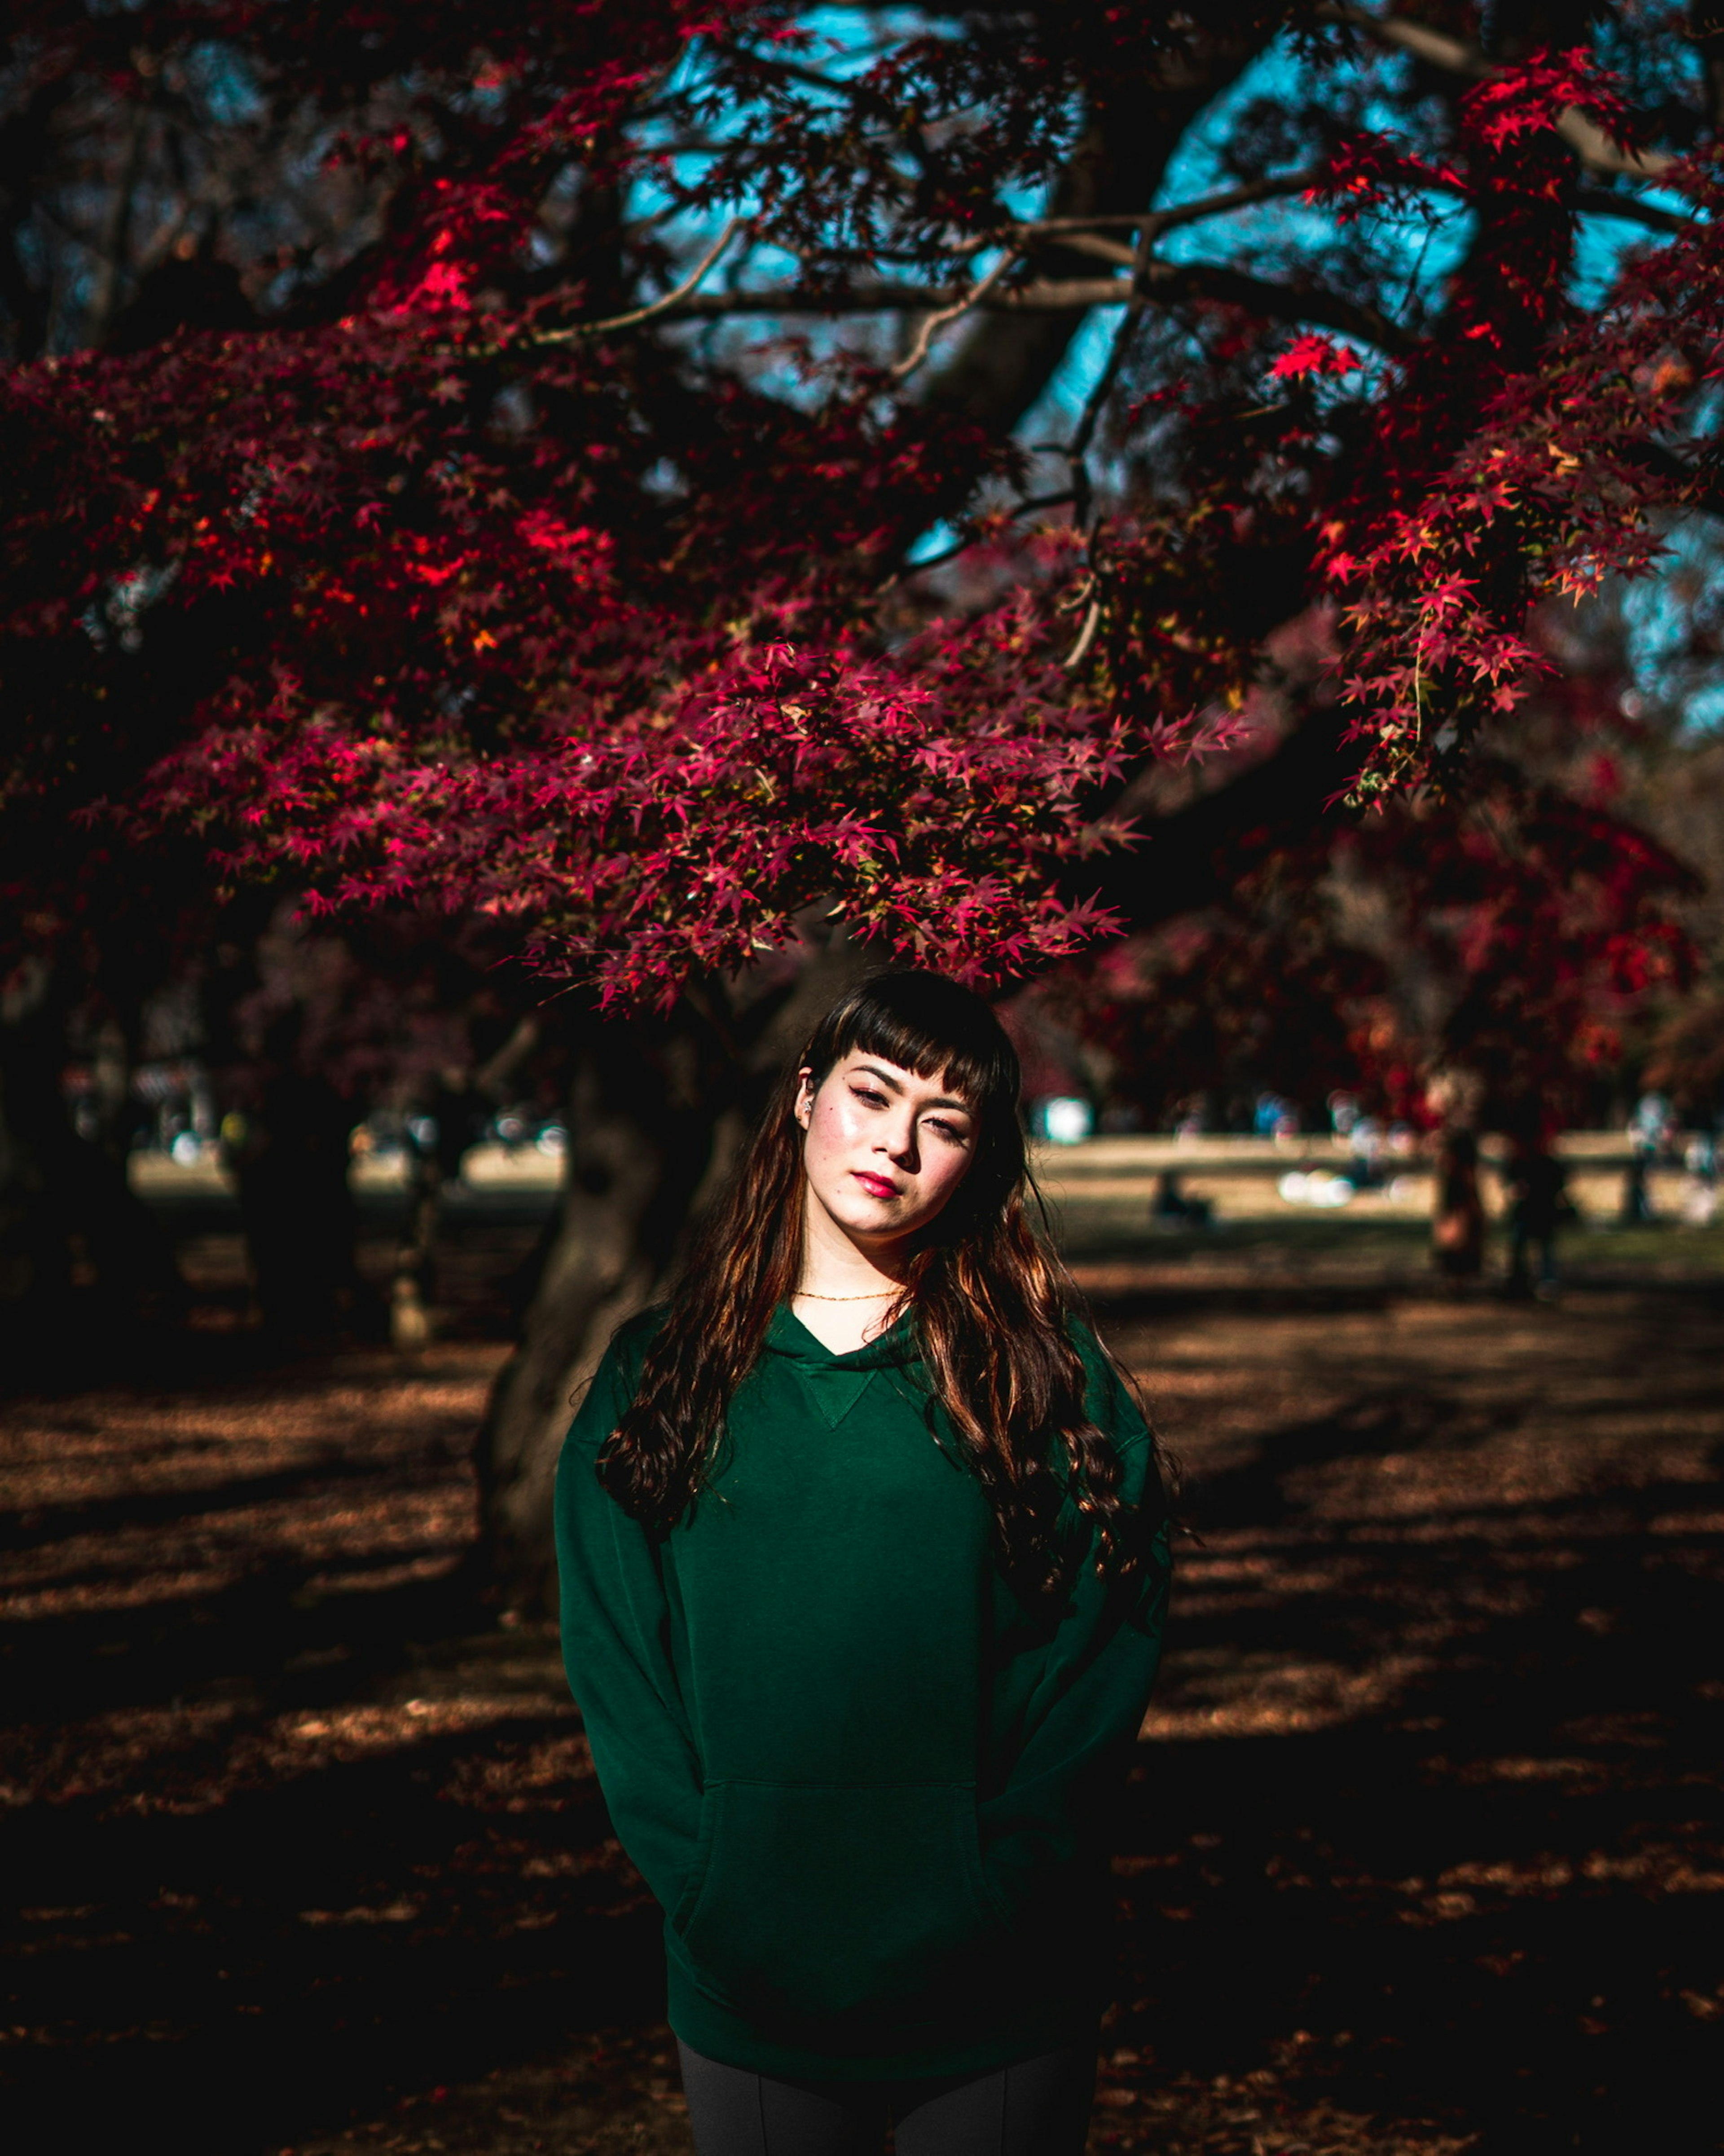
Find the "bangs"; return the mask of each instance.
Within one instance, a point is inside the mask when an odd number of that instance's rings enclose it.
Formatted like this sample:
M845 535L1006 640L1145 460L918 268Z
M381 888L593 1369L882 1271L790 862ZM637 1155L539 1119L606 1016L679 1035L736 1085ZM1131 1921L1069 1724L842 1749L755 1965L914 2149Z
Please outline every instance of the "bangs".
M853 1052L871 1055L925 1079L937 1079L978 1111L1014 1111L1021 1081L1017 1055L992 1009L977 995L940 974L907 973L865 981L829 1014L826 1040L815 1045L823 1067Z

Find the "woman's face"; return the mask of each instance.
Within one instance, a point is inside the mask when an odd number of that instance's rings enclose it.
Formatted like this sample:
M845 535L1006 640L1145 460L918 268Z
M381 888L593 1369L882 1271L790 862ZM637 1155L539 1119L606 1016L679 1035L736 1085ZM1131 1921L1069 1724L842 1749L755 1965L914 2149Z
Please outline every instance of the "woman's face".
M969 1106L947 1089L941 1077L923 1078L882 1058L858 1050L841 1058L815 1086L812 1071L804 1068L795 1111L807 1134L803 1158L811 1199L852 1241L873 1250L890 1248L926 1227L946 1206L972 1166L979 1138L979 1121Z

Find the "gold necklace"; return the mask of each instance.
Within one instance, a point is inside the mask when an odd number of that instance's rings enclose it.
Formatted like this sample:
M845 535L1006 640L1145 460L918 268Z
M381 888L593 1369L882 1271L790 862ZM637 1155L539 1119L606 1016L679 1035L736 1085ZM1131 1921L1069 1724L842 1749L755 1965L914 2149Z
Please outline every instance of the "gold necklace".
M792 1299L817 1300L831 1302L852 1302L862 1301L883 1299L888 1295L895 1296L903 1291L896 1287L888 1290L875 1291L867 1295L839 1296L820 1295L807 1291L798 1290Z

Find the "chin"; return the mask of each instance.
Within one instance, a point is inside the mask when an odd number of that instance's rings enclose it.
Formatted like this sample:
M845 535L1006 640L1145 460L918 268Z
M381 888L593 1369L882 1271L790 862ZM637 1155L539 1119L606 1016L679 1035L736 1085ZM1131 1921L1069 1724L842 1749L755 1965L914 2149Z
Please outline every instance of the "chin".
M853 1204L833 1209L833 1216L841 1226L854 1234L875 1236L901 1232L903 1224L889 1213L883 1204L865 1203L859 1206Z
M851 1234L876 1235L901 1232L905 1224L895 1215L888 1201L874 1199L851 1191L826 1203L826 1209L833 1220Z

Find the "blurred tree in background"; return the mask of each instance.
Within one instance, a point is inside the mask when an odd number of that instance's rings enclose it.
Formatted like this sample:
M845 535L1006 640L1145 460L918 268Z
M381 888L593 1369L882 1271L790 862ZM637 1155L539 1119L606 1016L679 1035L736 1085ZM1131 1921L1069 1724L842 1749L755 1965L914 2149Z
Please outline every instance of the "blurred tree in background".
M13 8L0 82L0 424L12 488L0 579L0 885L8 896L1 1181L9 1285L38 1312L68 1279L68 1228L123 1300L149 1272L115 1139L71 1140L54 1093L73 1028L136 1056L152 995L189 979L204 1008L187 1023L252 1111L248 1224L257 1274L326 1306L341 1281L331 1159L384 1070L486 1068L512 1040L559 1072L572 1138L564 1208L480 1447L494 1554L513 1593L542 1583L549 1477L570 1394L616 1321L649 1296L775 1060L849 967L892 955L999 985L1070 968L1046 995L1111 1045L1142 1098L1300 1058L1301 1086L1360 1072L1400 1101L1459 1072L1502 1112L1568 1110L1644 1010L1690 977L1695 872L1649 826L1685 835L1607 619L1626 582L1670 615L1705 611L1667 572L1670 542L1712 514L1724 257L1714 226L1724 44L1711 11L1654 7L1150 7L569 6L84 5Z
M1043 980L1013 1004L1021 1028L1063 1034L1068 1069L1086 1065L1090 1085L1151 1127L1167 1127L1195 1102L1242 1128L1255 1094L1270 1089L1314 1115L1331 1088L1361 1093L1384 1111L1423 1126L1455 1111L1491 1128L1537 1119L1549 1127L1603 1125L1626 1111L1625 1093L1642 1081L1674 1088L1690 1121L1710 1126L1724 1098L1691 1052L1716 1031L1710 992L1684 995L1696 966L1708 979L1724 957L1724 923L1701 870L1724 859L1724 807L1716 735L1639 690L1628 629L1616 595L1549 612L1533 626L1554 670L1473 752L1464 791L1398 795L1360 821L1325 816L1304 839L1273 848L1203 903ZM1200 774L1198 786L1227 790L1226 768L1264 753L1258 746Z

